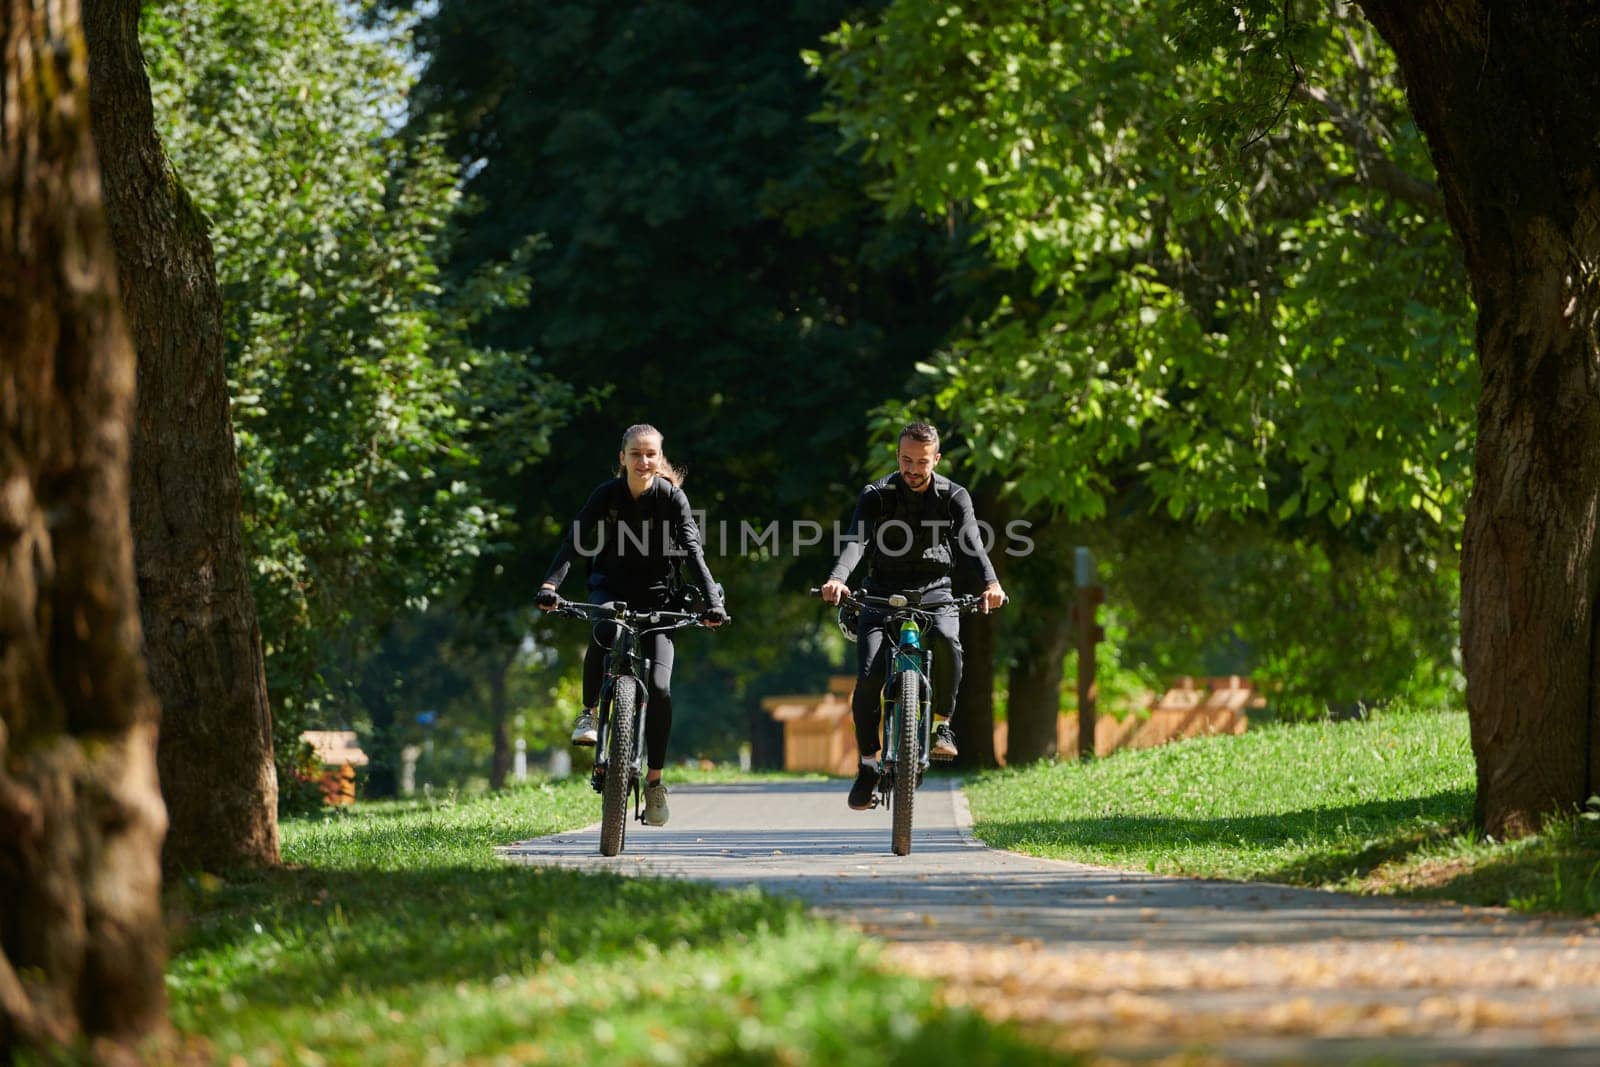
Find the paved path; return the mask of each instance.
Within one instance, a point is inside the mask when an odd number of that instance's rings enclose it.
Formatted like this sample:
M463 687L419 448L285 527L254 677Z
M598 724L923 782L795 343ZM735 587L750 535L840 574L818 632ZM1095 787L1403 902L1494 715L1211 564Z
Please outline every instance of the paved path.
M501 851L515 861L747 885L801 897L829 916L853 922L891 942L887 957L901 968L942 980L947 1000L1036 1027L1067 1045L1141 1056L1200 1046L1228 1060L1346 1062L1378 1057L1409 1062L1600 1064L1600 928L1590 923L1527 920L1496 910L1413 904L1272 886L1171 878L1040 859L988 849L972 838L963 796L948 780L933 780L920 792L912 856L890 854L888 813L848 811L844 782L756 782L674 788L671 794L672 823L658 830L631 824L623 857L598 857L596 827L518 843Z

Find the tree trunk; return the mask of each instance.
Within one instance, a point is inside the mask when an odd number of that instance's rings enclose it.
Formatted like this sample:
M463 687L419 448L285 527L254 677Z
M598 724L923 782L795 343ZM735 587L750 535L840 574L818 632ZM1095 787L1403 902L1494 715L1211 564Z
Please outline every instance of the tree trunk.
M507 727L507 675L514 659L503 659L490 667L490 693L493 747L490 772L490 788L497 791L504 788L512 768L512 750Z
M1009 673L1007 764L1011 766L1055 758L1058 754L1057 731L1065 657L1071 645L1072 630L1068 603L1062 599L1054 602L1038 603L1030 601L1031 625L1023 646Z
M995 662L999 623L997 615L976 613L962 616L960 627L963 656L963 678L952 723L957 732L959 754L955 762L956 768L974 770L992 769L999 765L994 743L994 708ZM1006 517L995 493L987 487L974 493L975 509L980 519L987 522L998 536L989 557L1003 584L1006 559L1004 535Z
M999 765L994 743L995 718L994 713L995 659L998 629L997 615L976 613L962 617L960 627L963 655L963 678L953 721L958 732L959 755L953 764L959 769L972 770L992 769Z
M159 756L162 788L172 820L165 858L170 866L214 869L278 863L277 782L261 642L243 549L238 476L227 393L221 301L206 224L173 174L155 132L150 90L137 37L140 0L84 0L84 21L92 80L91 119L102 168L107 216L118 259L124 309L138 354L138 401L133 448L132 513L139 592L150 677L164 707Z
M1600 585L1594 542L1600 499L1600 113L1600 28L1591 3L1574 0L1436 0L1361 0L1366 13L1397 53L1416 120L1427 138L1452 226L1461 240L1473 294L1478 304L1477 343L1482 382L1472 493L1462 542L1462 643L1477 779L1477 813L1483 830L1498 838L1531 832L1547 814L1570 812L1600 787L1600 731L1596 727L1600 656L1596 614Z
M388 675L383 674L381 661L369 669L368 684L360 688L362 701L368 710L371 729L364 748L369 760L367 769L366 796L376 799L391 798L399 795L402 750L396 718L397 713ZM379 672L378 678L369 678L373 669Z
M1046 518L1034 519L1029 533L1036 546L1030 556L1013 560L1008 573L1027 610L1014 616L1009 624L1020 643L1009 672L1007 764L1012 766L1057 756L1057 730L1065 657L1072 644L1071 609L1073 583L1072 526Z
M0 1061L9 1062L20 1049L90 1039L105 1060L161 1027L164 1011L159 859L165 820L156 774L157 707L142 662L128 514L128 438L133 405L134 355L118 306L115 266L106 231L88 122L87 74L78 5L72 0L0 0L0 392Z
M774 721L768 713L757 704L746 711L748 741L751 753L751 769L756 770L783 770L786 758L785 741L782 724Z

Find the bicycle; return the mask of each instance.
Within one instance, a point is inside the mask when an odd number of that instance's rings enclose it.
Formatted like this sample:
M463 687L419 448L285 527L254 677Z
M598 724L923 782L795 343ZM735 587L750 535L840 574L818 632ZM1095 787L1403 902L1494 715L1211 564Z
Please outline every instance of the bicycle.
M646 754L645 728L648 699L648 660L638 651L641 637L704 624L702 614L667 610L635 611L619 600L611 606L577 603L558 598L554 612L593 623L615 622L619 632L605 658L604 677L598 707L598 723L595 761L590 784L603 797L599 853L610 858L624 849L628 796L633 795L635 820L643 821L642 792ZM732 620L724 617L723 626Z
M984 598L981 594L959 597L923 606L913 606L911 597L900 593L884 597L846 592L839 600L841 606L884 612L884 631L896 635L893 648L885 656L885 681L880 694L882 742L878 784L872 807L887 805L891 811L891 843L894 854L904 856L910 854L915 792L929 766L932 729L932 647L922 643L923 623L952 611L961 615L982 609ZM811 588L811 596L821 596L821 588Z

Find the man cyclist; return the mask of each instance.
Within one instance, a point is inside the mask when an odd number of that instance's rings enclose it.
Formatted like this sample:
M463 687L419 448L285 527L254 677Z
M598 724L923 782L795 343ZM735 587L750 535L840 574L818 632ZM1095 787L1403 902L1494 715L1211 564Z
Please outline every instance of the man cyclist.
M925 423L913 422L902 428L897 445L898 470L862 488L850 525L854 539L847 543L821 590L822 599L834 605L848 592L847 580L865 556L868 565L864 591L873 596L904 594L924 607L953 601L951 574L961 562L981 573L985 613L1003 604L1006 598L982 543L968 490L935 472L941 457L937 430ZM856 810L870 809L879 777L878 763L881 710L879 700L887 648L885 617L881 611L863 610L857 626L858 671L851 705L861 763L849 794L849 806ZM948 761L958 754L950 721L963 672L958 615L952 611L935 616L934 695L935 732L930 757Z

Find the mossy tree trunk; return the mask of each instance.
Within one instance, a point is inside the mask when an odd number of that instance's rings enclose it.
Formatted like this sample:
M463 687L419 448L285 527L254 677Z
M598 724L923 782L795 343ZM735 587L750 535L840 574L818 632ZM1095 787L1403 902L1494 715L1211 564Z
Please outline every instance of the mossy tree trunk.
M83 0L90 66L92 126L102 168L106 211L117 256L125 312L138 354L138 402L133 446L132 516L139 594L151 680L164 708L159 754L162 787L171 819L165 859L170 867L216 869L277 864L279 857L276 775L261 640L248 576L240 515L240 489L227 390L221 299L206 222L185 193L157 138L149 84L138 39L139 0Z
M1570 812L1600 788L1600 561L1595 550L1600 513L1600 30L1600 18L1588 0L1361 0L1362 7L1398 56L1413 114L1428 140L1450 221L1462 243L1472 291L1478 306L1477 344L1481 373L1473 490L1468 506L1462 558L1462 644L1473 747L1477 762L1477 811L1481 827L1498 838L1531 832L1550 814Z
M159 861L165 818L155 769L159 712L143 666L129 523L129 434L134 402L135 358L121 314L90 129L85 50L77 0L0 0L0 400L0 1062L22 1049L94 1041L98 1059L117 1059L161 1026L164 1015Z

